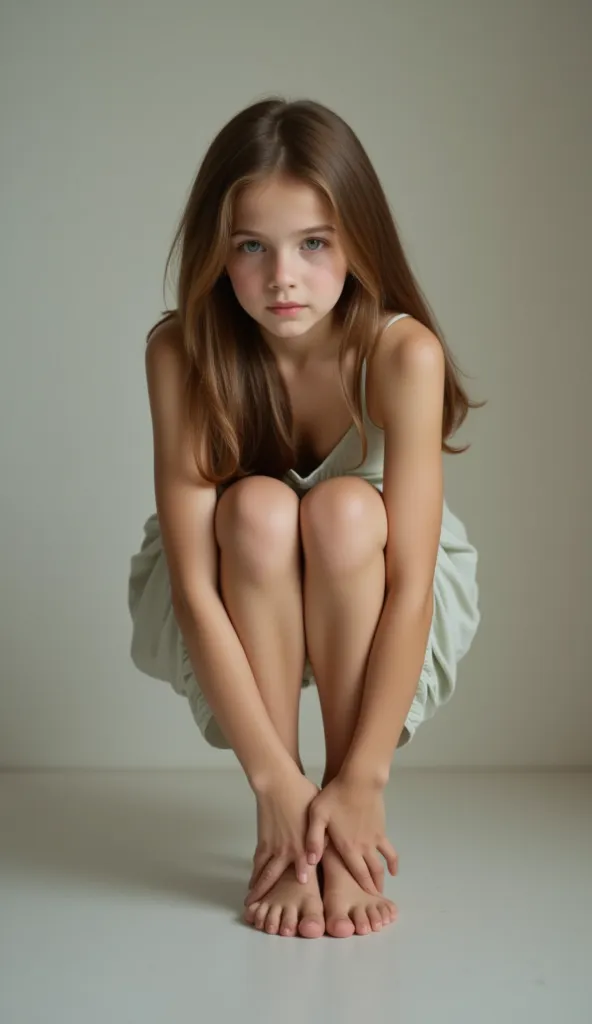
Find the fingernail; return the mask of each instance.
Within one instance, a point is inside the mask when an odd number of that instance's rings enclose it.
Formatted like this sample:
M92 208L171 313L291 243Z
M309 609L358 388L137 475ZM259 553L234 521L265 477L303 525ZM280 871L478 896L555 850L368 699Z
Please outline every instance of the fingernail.
M300 882L305 883L307 882L308 878L308 874L304 872L301 872L298 877Z
M314 866L317 862L317 858L316 854L309 854L308 857L308 863Z

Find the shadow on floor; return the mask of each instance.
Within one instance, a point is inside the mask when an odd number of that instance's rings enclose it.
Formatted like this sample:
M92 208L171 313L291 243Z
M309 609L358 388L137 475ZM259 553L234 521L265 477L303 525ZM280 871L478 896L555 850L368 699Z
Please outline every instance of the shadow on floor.
M79 883L152 895L155 899L195 900L202 906L225 907L241 915L256 843L255 802L240 799L237 813L237 783L226 779L208 792L191 774L175 781L175 773L154 780L154 786L147 795L147 773L103 773L31 775L23 775L16 786L13 774L9 800L2 789L0 796L4 825L0 848L0 863L13 870ZM224 853L227 848L245 850L244 855Z

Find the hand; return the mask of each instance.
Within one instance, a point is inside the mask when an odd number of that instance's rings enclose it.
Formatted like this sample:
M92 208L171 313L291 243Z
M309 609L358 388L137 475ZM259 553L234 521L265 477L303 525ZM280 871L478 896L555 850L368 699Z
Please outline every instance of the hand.
M338 775L316 796L311 805L309 815L309 828L306 842L309 864L318 863L324 852L325 833L327 833L352 875L364 890L373 895L381 895L384 876L384 869L375 851L379 850L387 862L390 874L396 875L398 867L398 855L385 834L385 816L382 790L364 782L346 782Z
M258 843L254 858L254 866L249 885L249 891L244 901L246 905L260 900L279 879L291 863L295 864L297 879L305 884L311 872L316 870L308 865L305 843L305 839L308 823L308 812L311 802L319 793L319 788L295 767L293 774L279 776L265 791L257 793L257 811Z

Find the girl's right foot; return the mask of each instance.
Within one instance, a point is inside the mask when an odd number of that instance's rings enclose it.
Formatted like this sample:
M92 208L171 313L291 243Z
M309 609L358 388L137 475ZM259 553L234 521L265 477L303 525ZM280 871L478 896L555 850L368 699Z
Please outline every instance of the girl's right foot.
M295 875L295 868L293 863L269 891L258 901L245 908L244 920L259 930L263 930L270 934L291 937L298 935L307 938L318 938L325 934L324 911L316 869L312 869L307 883L299 883Z

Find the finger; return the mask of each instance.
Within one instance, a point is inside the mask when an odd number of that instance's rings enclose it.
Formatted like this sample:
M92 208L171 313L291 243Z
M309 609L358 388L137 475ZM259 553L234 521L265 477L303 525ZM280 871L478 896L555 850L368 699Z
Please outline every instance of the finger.
M398 854L387 838L386 837L379 843L377 843L377 848L387 862L388 869L390 874L393 875L397 874L398 870Z
M255 854L255 864L249 882L247 896L250 900L254 888L260 884L263 871L272 865L274 857L268 852ZM245 898L245 903L248 901Z
M273 858L264 868L258 880L248 893L244 904L252 903L262 898L279 879L286 869L287 865L285 858Z
M383 894L384 878L384 869L381 861L375 853L368 853L364 857L374 884L379 892Z
M349 870L352 876L365 891L372 895L383 895L376 887L367 866L366 862L360 852L356 852L350 848L346 849L337 847L342 858Z
M307 861L307 856L305 851L302 854L298 856L295 862L295 868L296 876L299 882L304 883L308 882L309 873L311 869Z
M262 875L264 868L262 870L254 874L249 881L247 895L250 897L251 894L255 889L260 884Z
M327 831L325 834L323 844L323 852L320 858L316 862L317 864L321 863L324 854L330 842L329 837ZM311 859L310 859L313 855L308 855L308 865L310 870ZM316 860L316 855L313 856Z
M306 845L308 864L317 865L321 859L324 852L326 824L323 819L318 816L311 815L311 819L306 840Z
M259 877L262 870L271 859L271 855L268 851L260 852L256 852L253 859L254 864L250 879L249 880L249 888L250 890Z

